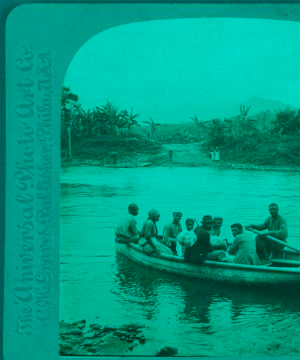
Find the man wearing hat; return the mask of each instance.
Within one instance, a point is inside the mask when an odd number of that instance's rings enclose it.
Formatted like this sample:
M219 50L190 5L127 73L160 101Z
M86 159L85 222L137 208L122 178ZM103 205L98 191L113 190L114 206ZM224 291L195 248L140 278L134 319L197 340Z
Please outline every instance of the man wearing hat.
M163 244L170 248L175 256L176 255L177 255L176 247L177 243L177 237L180 232L182 232L182 228L180 222L180 221L182 217L182 212L176 211L177 212L173 212L173 220L171 223L167 224L164 226L163 235Z
M186 248L184 255L185 261L193 263L202 263L206 260L214 260L218 261L225 256L225 251L219 250L214 251L210 243L210 235L209 233L212 229L213 219L211 215L204 215L202 221L202 225L197 227L194 231L197 237L196 242L190 247Z
M162 253L168 254L172 255L172 251L166 246L162 244L157 240L158 232L156 224L160 217L160 213L155 209L151 209L148 214L148 219L144 222L143 227L141 233L141 237L138 244L140 245L142 249L145 253L154 254L154 253L159 256Z
M137 224L136 217L138 214L139 209L137 205L133 203L131 203L128 207L128 213L120 222L115 231L116 239L118 242L127 244L131 242L136 242L139 240L140 234L138 230L137 229Z

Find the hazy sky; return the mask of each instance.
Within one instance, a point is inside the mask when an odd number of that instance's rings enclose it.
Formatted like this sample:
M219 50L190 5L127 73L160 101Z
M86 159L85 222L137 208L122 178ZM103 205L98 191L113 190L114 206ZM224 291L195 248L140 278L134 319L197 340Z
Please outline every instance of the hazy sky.
M91 108L95 105L103 105L108 98L121 108L130 110L133 105L135 111L140 113L140 120L147 120L151 117L158 122L181 122L190 121L190 116L196 113L202 120L238 114L239 104L254 96L275 100L300 108L300 23L283 21L251 19L226 19L212 18L201 19L163 20L129 24L113 28L98 34L87 42L75 55L70 65L65 78L65 85L70 87L73 92L79 95L81 104L86 108Z

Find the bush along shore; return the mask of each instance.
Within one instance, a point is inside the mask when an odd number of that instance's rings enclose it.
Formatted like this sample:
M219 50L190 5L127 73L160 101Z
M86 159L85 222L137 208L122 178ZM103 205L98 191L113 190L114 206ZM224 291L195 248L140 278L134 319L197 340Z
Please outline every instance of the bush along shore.
M294 157L299 155L293 152L291 156L287 157L287 149L285 153L275 152L275 150L265 149L253 150L249 155L247 151L239 149L228 149L222 145L219 149L220 151L220 161L213 161L210 157L210 150L214 148L210 145L199 143L175 144L162 144L155 142L134 138L118 138L106 137L102 139L96 138L84 141L80 145L75 147L72 160L62 157L62 167L77 166L122 167L128 168L145 167L155 167L159 166L170 167L201 167L206 166L230 169L249 170L267 170L300 171L300 165Z
M71 355L75 356L94 355L128 355L132 354L134 349L141 347L147 342L143 331L144 325L131 323L117 327L113 326L102 326L96 323L88 325L87 327L85 319L74 323L68 323L64 321L60 321L59 326L59 339L60 355L64 356ZM171 356L177 354L177 349L171 346L167 346L158 350L153 354L148 355L163 356ZM139 353L143 355L143 350L140 349Z

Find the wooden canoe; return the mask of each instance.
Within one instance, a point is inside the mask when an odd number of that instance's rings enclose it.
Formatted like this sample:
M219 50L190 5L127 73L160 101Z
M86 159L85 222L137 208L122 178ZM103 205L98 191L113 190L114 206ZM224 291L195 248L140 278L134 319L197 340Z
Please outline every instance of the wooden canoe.
M267 264L259 266L217 262L213 261L206 261L202 264L190 264L185 262L180 258L176 256L162 254L160 257L143 253L138 246L132 243L128 245L116 242L116 250L117 254L121 254L129 258L135 262L154 269L164 271L175 274L188 277L213 281L243 285L269 285L273 286L296 285L300 287L300 263L299 254L288 251L284 252L282 259L272 259Z

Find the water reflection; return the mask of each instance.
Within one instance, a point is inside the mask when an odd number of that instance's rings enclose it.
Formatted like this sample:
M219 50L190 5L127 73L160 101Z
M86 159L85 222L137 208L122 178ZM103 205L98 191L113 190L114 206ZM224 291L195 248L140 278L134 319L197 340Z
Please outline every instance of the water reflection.
M300 304L297 300L297 292L291 289L287 292L270 288L244 288L205 281L201 281L177 276L146 268L136 264L122 255L118 255L115 276L117 288L115 292L126 301L133 298L140 300L134 305L143 307L141 319L162 322L160 327L173 334L168 340L173 342L176 333L179 338L178 343L184 348L187 344L187 339L197 341L189 351L189 355L199 355L199 342L203 341L206 350L215 354L239 354L247 351L255 353L259 350L266 354L280 353L286 341L290 341L291 329L300 329ZM242 331L244 335L243 343L247 340L246 344L235 343L235 339ZM223 345L224 353L220 350L222 340L229 345L227 349ZM299 335L294 334L293 338L295 343L295 336L300 340ZM141 313L136 307L136 314ZM165 317L170 321L164 321ZM147 324L151 328L153 324Z

